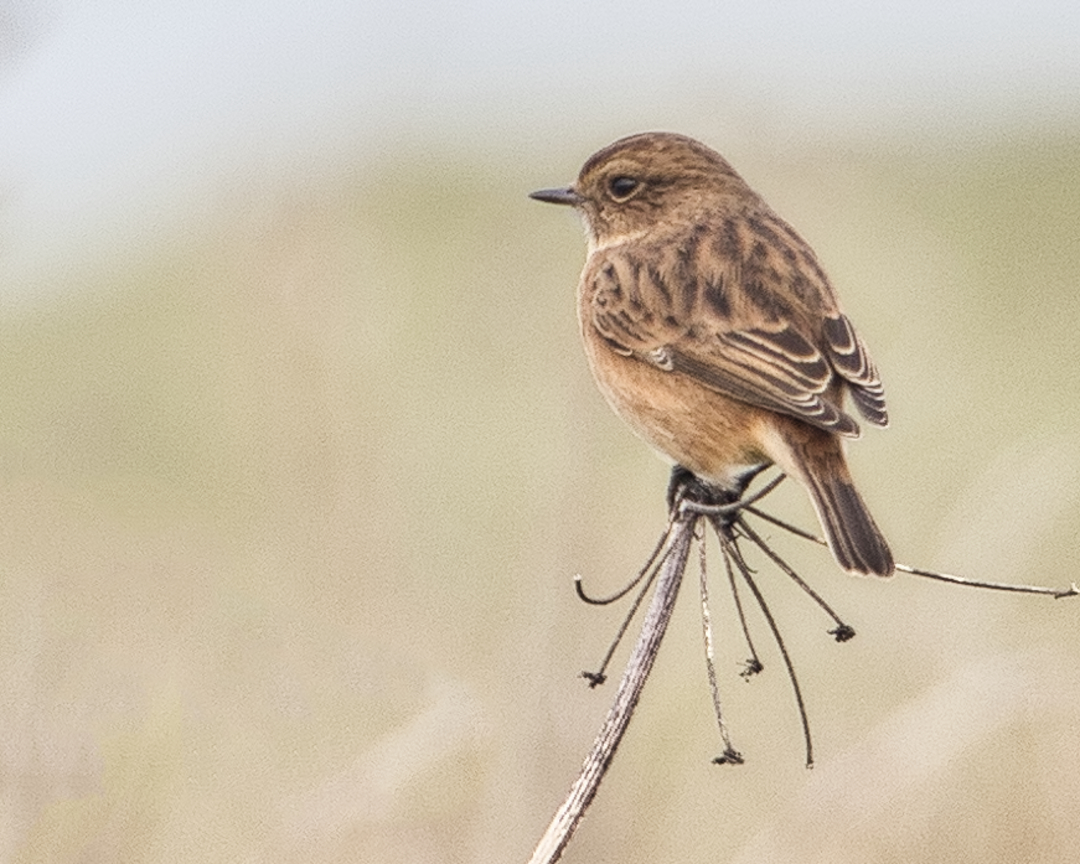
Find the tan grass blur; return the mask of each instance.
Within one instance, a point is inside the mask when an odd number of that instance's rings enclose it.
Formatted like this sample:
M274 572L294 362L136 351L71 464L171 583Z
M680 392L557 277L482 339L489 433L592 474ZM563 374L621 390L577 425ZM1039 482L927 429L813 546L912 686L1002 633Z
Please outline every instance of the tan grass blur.
M621 612L586 608L573 601L569 577L581 571L598 591L617 584L638 565L662 525L666 469L608 414L588 379L578 346L571 294L584 247L572 218L528 202L526 192L570 178L586 149L532 166L439 155L362 162L322 185L259 184L222 198L215 216L140 260L63 278L53 298L8 312L0 322L0 860L26 862L476 862L524 860L576 770L611 696L573 677L598 660ZM765 649L766 674L747 686L735 674L743 656L722 591L715 590L723 694L745 767L718 770L693 598L684 600L635 724L566 861L1073 861L1080 855L1077 640L1080 606L954 589L901 576L890 582L845 578L822 552L777 540L860 634L851 645L834 645L820 612L777 576L762 576L799 667L816 734L819 768L803 771L796 715L774 651ZM995 579L1065 584L1077 578L1080 456L1080 140L1073 136L1008 136L980 145L817 149L798 157L728 155L818 249L885 374L895 425L853 446L854 471L901 560ZM775 507L806 522L807 504L785 489Z

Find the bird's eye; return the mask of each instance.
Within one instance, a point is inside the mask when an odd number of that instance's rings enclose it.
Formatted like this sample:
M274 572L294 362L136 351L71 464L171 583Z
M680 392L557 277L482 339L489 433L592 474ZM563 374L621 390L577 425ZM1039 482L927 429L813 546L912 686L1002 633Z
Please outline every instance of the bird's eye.
M626 176L618 176L609 181L609 190L612 197L617 201L621 201L626 199L631 196L638 187L639 183L636 179Z

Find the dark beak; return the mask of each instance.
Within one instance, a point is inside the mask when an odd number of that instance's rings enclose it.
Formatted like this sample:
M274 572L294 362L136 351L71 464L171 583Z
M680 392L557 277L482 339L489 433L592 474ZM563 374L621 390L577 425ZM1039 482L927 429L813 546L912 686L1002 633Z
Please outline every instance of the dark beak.
M533 199L549 203L574 206L580 205L583 201L582 197L571 187L540 190L530 193L529 197Z

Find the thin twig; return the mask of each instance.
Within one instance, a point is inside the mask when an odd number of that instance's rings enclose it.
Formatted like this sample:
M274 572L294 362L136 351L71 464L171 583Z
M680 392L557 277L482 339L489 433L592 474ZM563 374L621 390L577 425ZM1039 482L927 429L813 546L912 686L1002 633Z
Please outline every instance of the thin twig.
M682 499L681 506L685 509L701 515L712 516L731 515L749 507L752 503L761 499L768 495L785 479L787 475L781 473L758 491L746 498L723 504L705 504L689 499Z
M776 517L752 506L746 506L745 510L797 536L822 546L827 547L827 542L822 538L814 534Z
M660 568L655 592L648 609L641 633L632 653L610 710L577 779L543 835L528 864L552 864L557 861L594 796L614 756L616 750L627 728L650 671L670 619L686 564L698 517L694 514L681 515L673 524L670 551Z
M921 569L902 564L895 564L897 570L914 575L963 586L1010 592L1047 595L1057 599L1080 595L1080 589L1075 582L1065 589L1055 589L1050 587L1001 583L970 579L950 574Z
M583 671L580 676L588 681L590 689L605 683L607 669L619 644L623 638L662 566L672 549L667 544L672 534L672 523L669 523L669 528L648 562L651 566L658 550L663 547L664 553L649 571L645 580L624 617L596 672ZM641 581L644 571L633 580L631 587ZM581 597L580 582L578 582L579 589L578 593Z
M1064 589L1056 589L1051 587L993 582L967 578L897 563L894 569L905 573L961 586L1008 592L1043 595L1059 599L1080 595L1080 587L1074 582ZM824 539L812 533L779 519L752 506L746 506L745 510L799 537L823 546L828 546Z
M574 584L576 593L580 600L590 605L608 605L617 601L628 594L646 575L650 571L671 535L671 530L674 516L668 523L645 563L636 576L622 588L613 594L602 598L594 597L585 592L581 575L574 576Z
M764 667L759 658L750 633L748 624L735 577L730 555L725 544L721 543L721 550L729 585L733 598L737 614L750 657L745 661L743 671L739 673L742 678L748 681L750 677L763 671Z
M730 551L737 567L753 594L766 620L783 659L794 694L803 730L804 737L807 768L813 768L813 748L807 711L794 667L779 629L761 592L751 574L751 570L744 560L735 540L724 530L725 526L716 518L712 523L719 539Z
M828 603L780 556L740 517L736 523L739 529L743 533L756 545L824 611L836 623L837 627L829 632L839 642L848 641L855 636L855 630L841 619Z
M723 719L715 666L715 656L707 580L706 539L703 535L699 540L700 545L699 566L699 588L702 612L702 626L707 675L714 712L723 746L723 752L713 760L717 764L742 764L745 758L733 747L728 729Z

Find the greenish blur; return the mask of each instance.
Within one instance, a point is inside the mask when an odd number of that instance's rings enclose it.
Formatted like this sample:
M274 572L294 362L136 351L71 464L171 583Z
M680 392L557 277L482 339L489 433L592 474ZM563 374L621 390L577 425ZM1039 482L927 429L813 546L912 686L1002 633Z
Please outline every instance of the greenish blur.
M589 691L575 675L598 662L625 608L587 608L573 598L572 575L603 594L633 575L663 526L666 468L612 416L591 384L578 344L572 294L585 248L573 215L527 200L527 191L571 180L588 148L555 143L515 160L450 151L361 158L320 183L254 180L160 249L56 278L51 298L7 311L0 323L0 759L2 861L396 862L525 860L580 765L615 687ZM821 551L770 531L777 546L860 634L850 645L830 641L830 621L797 589L759 560L761 579L799 670L814 729L819 767L805 772L793 699L759 614L750 616L767 671L748 686L736 676L744 650L722 582L712 588L722 694L743 768L710 767L718 748L704 672L692 577L631 732L566 861L1068 861L1080 854L1073 803L1080 798L1079 605L952 588L902 575L889 582L850 579ZM753 140L711 140L815 246L884 373L894 425L852 445L856 478L901 561L989 579L1066 585L1077 578L1080 516L1080 137L1071 132L1001 132L976 142L840 143L781 153ZM809 508L795 488L775 495L773 511L811 527ZM888 760L873 742L906 740Z

